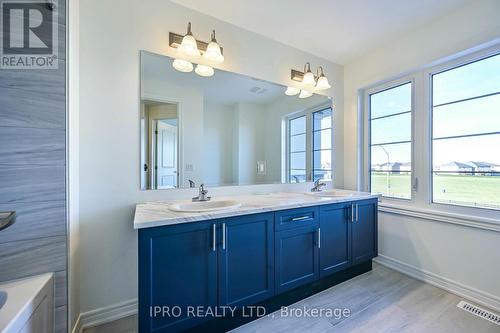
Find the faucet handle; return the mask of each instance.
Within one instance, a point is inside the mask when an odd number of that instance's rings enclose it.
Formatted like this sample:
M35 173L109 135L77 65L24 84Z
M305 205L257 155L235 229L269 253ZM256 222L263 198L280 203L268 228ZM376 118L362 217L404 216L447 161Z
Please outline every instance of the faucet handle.
M200 195L205 196L208 192L209 191L205 189L204 184L201 184L199 188L199 191Z

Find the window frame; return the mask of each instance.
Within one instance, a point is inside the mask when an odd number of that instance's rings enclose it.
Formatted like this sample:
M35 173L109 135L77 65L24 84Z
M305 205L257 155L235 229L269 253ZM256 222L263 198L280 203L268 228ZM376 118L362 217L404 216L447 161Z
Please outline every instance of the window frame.
M406 212L412 216L421 211L427 216L433 215L440 216L439 221L454 223L459 220L459 224L475 226L479 225L484 226L492 225L492 228L498 228L500 221L498 209L463 206L432 202L432 86L431 81L432 75L486 58L500 54L500 41L493 41L438 60L424 66L419 67L366 86L362 87L358 90L358 117L360 121L358 125L358 138L357 189L361 191L369 191L369 144L368 103L367 94L378 87L394 85L393 82L400 82L412 77L414 81L413 90L413 131L412 200L401 200L384 197L380 199L380 208L384 210ZM418 160L415 160L414 156L418 156Z
M291 121L304 117L305 119L305 133L304 131L305 139L305 151L304 151L306 158L305 168L306 182L308 178L308 170L309 162L308 154L309 156L308 147L309 146L308 129L309 127L307 114L301 112L290 117L286 121L286 156L287 160L286 167L286 178L288 183L292 183L291 178L292 178L291 171L292 171L291 164L291 154L293 153L291 150ZM298 169L292 169L295 170L300 170Z
M323 107L318 110L311 112L310 116L311 118L311 180L314 181L315 171L323 171L323 169L315 169L314 160L314 153L317 151L330 150L331 155L330 158L330 168L329 170L331 174L331 179L324 181L333 181L333 158L334 153L333 146L333 109L330 105L329 107ZM330 137L330 149L315 149L315 145L314 134L317 132L328 130L329 129L331 134ZM317 130L314 129L314 115L317 113L322 112L329 109L331 114L330 127L325 128L321 128Z
M327 109L332 109L332 114L330 126L332 132L331 139L331 151L332 179L327 182L333 182L334 174L334 110L331 100L306 109L286 115L283 117L285 132L285 177L286 183L291 183L291 158L290 143L291 145L290 134L290 121L305 116L306 118L306 178L305 182L312 182L313 176L313 120L312 118L314 113Z
M442 210L454 212L480 214L484 211L500 212L500 208L476 207L472 206L438 202L434 202L433 183L433 159L434 155L433 146L433 131L434 127L433 118L433 76L447 71L474 63L494 56L500 56L500 45L494 47L467 55L458 57L455 59L447 61L424 70L424 75L425 79L424 83L426 94L426 107L428 114L428 132L427 136L429 153L427 154L428 161L427 165L428 173L426 180L428 185L427 197L427 201L430 206L438 210Z
M363 191L371 192L371 106L371 95L386 91L409 83L411 84L411 108L410 112L411 116L410 135L411 162L410 193L410 198L406 198L394 197L382 195L381 197L381 201L408 202L414 202L415 170L414 161L415 163L415 128L415 99L415 88L416 80L414 75L408 75L392 80L388 80L365 89L363 98L365 107L363 112L364 116L364 130L365 136L364 151L364 164L363 168L364 172L364 186L362 186Z

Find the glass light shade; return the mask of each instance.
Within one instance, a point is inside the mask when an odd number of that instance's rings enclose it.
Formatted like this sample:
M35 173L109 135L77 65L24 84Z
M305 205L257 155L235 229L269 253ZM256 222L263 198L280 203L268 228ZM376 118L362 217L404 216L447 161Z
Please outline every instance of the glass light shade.
M319 77L317 83L316 82L316 87L318 90L322 90L331 88L331 85L330 85L326 76L323 75Z
M200 52L197 46L197 43L195 39L192 35L188 34L183 37L180 47L179 45L178 50L182 55L189 57L198 57L200 56Z
M286 95L291 96L297 95L300 91L300 89L293 87L289 87L291 86L287 87L286 91L285 92Z
M315 78L313 73L309 71L305 73L303 77L302 82L305 86L309 86L310 87L314 86L316 82L315 83Z
M221 52L220 46L216 43L218 42L211 41L208 45L206 50L202 57L206 59L206 60L219 64L223 62L224 61L224 57Z
M299 96L299 98L306 98L312 96L312 92L304 90L301 90Z
M209 77L214 75L214 70L212 67L204 65L198 64L196 67L195 71L196 73L197 74L204 77Z
M191 72L193 69L193 64L190 62L185 60L179 59L175 59L172 64L175 69L181 72Z

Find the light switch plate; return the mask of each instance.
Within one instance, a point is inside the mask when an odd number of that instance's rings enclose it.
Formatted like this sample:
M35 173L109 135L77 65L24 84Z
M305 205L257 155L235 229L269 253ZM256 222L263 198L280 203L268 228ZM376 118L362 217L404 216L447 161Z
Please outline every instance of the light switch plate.
M260 175L266 175L266 161L257 161L257 174Z

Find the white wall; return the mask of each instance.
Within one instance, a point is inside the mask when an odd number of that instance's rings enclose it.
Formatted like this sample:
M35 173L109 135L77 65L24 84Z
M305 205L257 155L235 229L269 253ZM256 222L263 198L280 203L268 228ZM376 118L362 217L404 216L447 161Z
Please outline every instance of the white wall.
M67 279L68 283L68 327L73 327L78 319L80 312L80 255L81 249L80 240L79 217L79 105L79 81L72 78L79 78L79 70L78 66L71 66L67 65L69 83L67 89L67 106L72 112L68 114L67 124L68 128L68 154L67 158L68 170L68 183L75 185L69 187L67 193L68 211L67 209L68 227L68 275ZM79 0L69 0L67 4L68 28L68 39L67 56L70 64L78 64L79 60L79 49L78 45L79 37Z
M480 0L471 4L415 31L401 39L380 48L345 66L344 97L345 104L344 125L344 186L349 189L356 189L357 184L358 96L359 89L389 78L418 69L435 61L500 37L500 2L496 0ZM494 263L500 261L500 233L394 214L379 213L379 251L381 255L404 263L465 285L500 300L500 271ZM419 130L418 123L415 131Z
M237 108L237 117L238 125L234 128L237 132L238 150L238 184L243 184L264 183L266 177L257 174L257 161L261 161L265 160L265 144L267 140L265 136L264 124L266 123L266 109L261 105L253 103L238 103Z
M208 39L211 29L217 29L217 39L223 45L226 60L219 68L287 85L291 68L302 68L305 62L310 61L314 66L323 65L333 86L327 93L334 97L334 107L341 111L343 95L343 67L311 55L163 0L152 0L140 2L130 0L114 1L85 0L80 2L80 76L79 161L80 173L79 184L81 264L80 287L81 311L85 312L136 298L137 294L137 233L132 227L134 205L139 202L177 198L188 198L196 194L191 190L140 191L139 112L139 50L143 49L172 56L173 52L168 46L168 31L184 33L188 21L192 21L194 33L201 38ZM211 189L211 195L277 190L305 190L310 184L258 186L244 188L230 187Z
M142 81L141 90L142 98L168 102L176 102L180 118L179 125L181 146L180 147L179 161L180 169L180 186L188 186L188 179L195 181L198 185L203 179L203 143L203 135L204 99L203 92L193 87L179 87L167 80L161 80L156 77L152 78L145 76ZM186 170L186 164L193 165L192 169Z
M204 173L203 177L205 185L218 184L230 184L234 182L233 171L233 138L235 110L234 106L215 104L209 102L205 102L204 111L204 131L203 135Z

